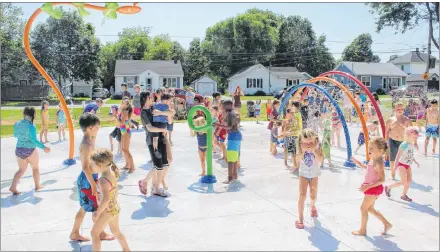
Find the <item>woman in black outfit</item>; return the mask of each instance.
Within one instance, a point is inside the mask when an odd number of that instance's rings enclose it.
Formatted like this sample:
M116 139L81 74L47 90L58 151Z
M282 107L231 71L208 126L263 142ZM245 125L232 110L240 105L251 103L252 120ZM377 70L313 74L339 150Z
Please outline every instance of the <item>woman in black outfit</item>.
M150 92L145 91L140 93L140 100L142 108L141 117L144 127L146 134L146 141L153 164L153 168L151 170L144 179L139 181L138 184L141 193L145 195L147 194L148 183L150 179L153 179L153 189L152 194L158 196L167 197L167 194L159 189L159 186L163 181L165 170L168 169L169 165L167 157L167 151L171 150L167 146L167 141L164 135L167 131L167 128L158 128L152 126L153 118L153 97L150 96ZM158 151L162 154L162 158L157 158L154 153L153 146L153 138L151 133L164 133L164 134L160 134L158 142Z

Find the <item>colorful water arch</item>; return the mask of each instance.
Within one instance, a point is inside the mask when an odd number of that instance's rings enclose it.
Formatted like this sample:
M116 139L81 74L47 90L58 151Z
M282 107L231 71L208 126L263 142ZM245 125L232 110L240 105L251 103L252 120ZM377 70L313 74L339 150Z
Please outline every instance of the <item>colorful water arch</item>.
M342 123L343 129L345 134L345 138L347 147L347 159L344 164L345 167L355 167L355 165L351 160L352 155L352 151L350 137L347 125L342 112L338 104L332 96L325 90L319 86L315 84L306 83L302 83L302 84L292 87L287 93L282 100L281 105L279 110L279 114L282 114L285 107L289 101L292 96L298 89L306 87L311 87L316 89L326 95L327 97L336 109L340 119Z
M106 3L104 7L90 4L80 3L59 2L57 3L46 3L32 14L26 24L24 32L24 48L28 57L31 62L49 84L55 93L61 104L63 110L66 115L68 128L69 128L69 154L68 159L63 162L67 165L71 165L75 164L75 160L73 159L74 153L74 128L70 113L65 100L62 94L52 79L36 59L33 54L30 47L30 40L29 38L32 25L38 15L42 12L46 12L52 17L57 19L61 18L62 12L58 9L54 9L53 6L58 5L71 5L77 7L81 16L89 15L85 8L103 11L105 16L114 19L116 18L116 13L127 14L133 14L137 13L142 9L135 4L132 5L119 7L118 3Z
M361 109L358 105L355 100L352 96L349 91L344 85L333 79L326 77L315 77L315 78L308 80L308 82L313 83L320 81L326 81L333 84L337 86L348 96L351 101L351 102L356 110L357 114L358 114L363 131L365 140L365 146L366 160L370 160L369 150L368 149L369 141L369 137L366 122L361 111Z
M323 77L331 75L338 75L343 76L350 79L356 83L367 95L372 105L373 105L377 115L378 115L379 122L382 130L383 137L385 137L385 125L383 117L380 109L375 99L369 90L362 82L355 77L350 74L340 71L329 71L324 73L323 73L318 77Z

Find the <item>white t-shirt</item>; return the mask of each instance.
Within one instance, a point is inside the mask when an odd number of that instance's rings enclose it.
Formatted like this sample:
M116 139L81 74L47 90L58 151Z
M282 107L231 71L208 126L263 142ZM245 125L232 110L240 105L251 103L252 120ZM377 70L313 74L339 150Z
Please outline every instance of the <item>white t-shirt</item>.
M307 178L313 178L317 177L321 175L321 165L318 160L313 153L305 152L304 157L300 162L299 172L299 176L301 176Z
M186 103L190 105L192 105L194 102L195 94L192 92L187 92L185 95L186 99Z
M411 165L413 164L414 154L415 147L407 142L402 142L399 147L400 150L402 150L402 154L400 157L399 162L403 164Z

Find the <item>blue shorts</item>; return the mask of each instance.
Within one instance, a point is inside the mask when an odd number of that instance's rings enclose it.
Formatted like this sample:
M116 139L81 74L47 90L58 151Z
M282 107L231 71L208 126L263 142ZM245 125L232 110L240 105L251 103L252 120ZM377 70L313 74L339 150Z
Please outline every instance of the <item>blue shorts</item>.
M228 133L227 155L227 161L230 162L236 162L240 159L239 158L240 147L242 139L242 134L239 132L232 132Z
M92 196L92 192L90 183L88 181L84 172L83 173L82 171L77 180L77 187L79 198L80 205L84 210L86 212L95 212L98 206L96 196ZM98 181L98 174L92 174L94 181Z
M278 143L278 139L271 133L270 139L271 141L271 143Z
M169 131L173 131L173 124L174 126L173 122L172 124L167 123L167 130Z
M439 125L435 125L427 124L426 131L426 137L433 138L439 138Z

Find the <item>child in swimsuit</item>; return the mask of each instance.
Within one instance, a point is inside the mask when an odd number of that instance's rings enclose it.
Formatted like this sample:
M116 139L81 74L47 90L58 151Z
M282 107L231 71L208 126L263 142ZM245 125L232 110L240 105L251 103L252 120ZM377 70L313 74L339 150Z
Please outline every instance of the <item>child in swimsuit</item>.
M155 115L157 114L155 113L153 117L153 121L152 126L159 128L167 128L167 123L172 124L173 122L171 117L168 117L162 114ZM154 110L156 110L160 112L165 112L169 111L169 108L171 100L171 96L168 94L163 94L161 97L161 102L154 105ZM161 154L158 150L158 144L159 134L162 134L160 133L152 133L153 139L153 145L154 153L157 158L162 158Z
M77 187L80 205L80 209L76 214L73 228L70 235L70 239L74 241L89 241L90 239L84 236L80 235L80 231L81 225L87 212L93 213L97 210L98 204L98 198L97 200L98 192L97 188L98 174L94 170L90 162L90 157L94 150L96 138L100 125L100 120L95 114L89 113L84 113L79 120L79 124L84 134L80 147L80 158L82 166L82 170L77 179ZM115 238L108 235L103 231L104 227L100 230L100 239L113 240Z
M355 154L357 154L358 150L364 145L365 145L365 139L363 129L363 127L360 131L357 142L358 144L358 145L354 153ZM378 125L379 125L378 121L375 121L371 123L367 123L367 129L369 134L368 138L369 137L370 139L371 133L374 133L375 130L378 129Z
M191 131L191 137L193 137L197 136L198 148L198 152L200 160L202 171L203 172L199 175L201 176L205 176L206 174L206 160L207 140L207 133L205 132L196 132L192 130ZM197 117L194 121L194 125L197 127L201 127L205 125L206 121L204 117Z
M66 140L65 136L65 132L66 116L63 110L62 109L61 104L60 102L59 107L56 113L57 118L57 122L58 130L59 141L61 141L61 133L63 136L63 140Z
M218 122L216 123L213 123L214 126L216 127L215 134L217 141L222 151L222 157L218 160L225 160L226 162L227 154L226 147L225 143L227 132L225 129L219 126L217 126L214 125L220 124L222 125L224 122L223 115L221 111L218 114Z
M212 126L212 130L213 134L212 138L213 146L213 153L217 153L217 148L221 148L220 147L219 143L215 134L216 130L216 127L214 126ZM219 109L217 105L213 105L210 110L211 111L212 119L212 123L217 123L218 121L218 114Z
M40 138L40 142L43 142L42 137L43 139L43 134L45 137L45 142L43 143L48 143L48 137L49 119L49 104L48 102L44 100L41 105L41 125Z
M353 157L350 159L355 163L362 168L367 169L364 182L359 189L365 195L360 209L362 214L361 229L352 232L353 235L362 236L366 236L367 230L368 214L370 213L379 219L384 224L384 229L381 234L385 236L392 226L379 211L374 208L375 202L382 193L383 191L383 184L385 179L384 164L383 156L384 156L387 148L387 144L384 138L380 137L373 137L369 143L369 151L371 154L371 161L366 165L360 162Z
M342 126L340 119L340 118L335 107L333 107L331 115L332 131L331 137L332 141L332 145L335 145L335 143L334 139L336 139L337 143L337 145L340 149L340 134Z
M94 151L90 158L92 164L96 172L100 173L99 185L98 183L102 195L100 203L93 215L95 220L91 231L92 239L92 251L100 251L101 247L101 243L100 234L108 222L112 233L119 242L123 251L129 251L129 247L125 237L120 230L119 223L120 206L118 202L118 185L117 181L120 176L118 168L114 162L112 152L106 149L99 149Z
M385 192L388 197L390 197L391 189L400 186L404 186L402 193L401 199L408 202L413 200L406 195L410 187L412 180L412 175L411 166L414 162L419 168L419 164L414 157L415 149L414 145L417 140L418 136L418 127L408 127L405 131L405 140L400 144L396 159L395 165L395 169L399 171L400 175L400 181L393 184L385 187Z
M304 208L308 186L310 191L311 217L318 217L318 213L315 205L317 197L318 179L321 173L321 169L320 169L323 159L322 147L317 133L308 128L300 132L299 143L299 151L297 157L297 162L300 164L299 169L299 188L298 211L299 219L295 222L296 228L303 229L304 227L303 220L304 222L303 212L304 214Z
M437 140L439 137L439 117L438 102L435 98L434 100L430 101L430 106L431 107L426 110L426 134L424 154L427 155L427 148L429 143L429 139L432 138L433 141L432 154L435 155L435 150L437 142Z
M117 140L118 144L118 150L117 155L121 155L122 151L121 138L122 137L121 132L118 121L117 124L113 131L109 134L109 139L112 153L114 148L113 143L113 138L115 138ZM119 108L117 105L113 105L110 110L109 113L109 115L118 115L119 113Z
M35 109L32 107L25 107L23 111L24 119L19 121L14 124L14 135L17 139L15 154L16 154L18 163L19 169L15 174L11 185L9 189L15 196L21 193L17 190L17 186L21 177L23 176L29 164L30 164L33 170L33 174L36 192L44 187L40 183L39 164L38 151L35 150L37 147L44 150L46 153L50 152L50 148L47 147L42 143L37 140L36 126L32 123L35 117Z
M331 168L333 167L331 161L330 148L331 150L331 122L329 119L325 119L323 122L323 133L322 146L322 150L324 158L328 160L329 168ZM322 165L323 167L323 162Z
M255 112L254 115L256 119L256 124L259 124L259 119L261 111L261 100L259 99L257 99L256 102Z

